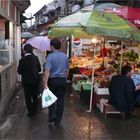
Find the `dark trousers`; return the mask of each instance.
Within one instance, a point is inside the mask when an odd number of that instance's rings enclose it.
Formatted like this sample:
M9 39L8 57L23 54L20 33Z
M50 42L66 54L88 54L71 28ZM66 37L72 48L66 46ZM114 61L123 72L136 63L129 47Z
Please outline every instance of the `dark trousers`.
M135 101L136 103L134 104L140 106L140 90L136 90L138 91L135 91L134 96L135 94Z
M37 83L29 84L23 84L24 92L25 96L25 100L28 112L31 114L36 113L37 112L38 102L38 96L39 82L35 82Z
M56 77L58 78L50 78L48 82L48 86L49 88L52 92L57 98L57 100L54 104L49 107L49 119L52 120L50 119L55 119L56 123L60 123L60 122L62 118L64 107L64 98L66 86L66 78L60 78Z

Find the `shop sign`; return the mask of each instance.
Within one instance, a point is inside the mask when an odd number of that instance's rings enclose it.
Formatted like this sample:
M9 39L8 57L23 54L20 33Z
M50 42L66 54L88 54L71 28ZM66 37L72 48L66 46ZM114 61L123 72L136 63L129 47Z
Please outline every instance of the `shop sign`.
M76 47L77 48L82 46L82 40L79 38L74 38L73 41L73 47Z
M73 52L75 56L81 55L82 53L82 40L79 38L74 38L72 41L73 48Z

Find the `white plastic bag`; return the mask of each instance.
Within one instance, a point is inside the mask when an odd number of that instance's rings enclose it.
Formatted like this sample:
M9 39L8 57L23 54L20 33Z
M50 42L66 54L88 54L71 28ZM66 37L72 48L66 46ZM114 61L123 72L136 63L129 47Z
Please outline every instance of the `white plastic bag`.
M42 96L42 108L48 107L54 103L57 99L57 98L49 89L49 88L45 89L44 90Z

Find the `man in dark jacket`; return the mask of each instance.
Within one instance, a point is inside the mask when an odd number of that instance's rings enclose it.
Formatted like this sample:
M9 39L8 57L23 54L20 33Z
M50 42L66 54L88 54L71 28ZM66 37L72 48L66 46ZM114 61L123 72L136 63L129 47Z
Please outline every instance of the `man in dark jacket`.
M29 44L25 44L23 52L24 52L24 56L23 58L19 60L18 73L21 74L23 89L24 87L25 99L28 112L27 116L31 116L37 112L38 100L39 81L39 72L41 71L41 67L39 62L38 57L33 54L32 46Z
M110 95L109 99L109 103L113 105L116 109L122 112L129 113L132 111L133 111L134 105L135 105L134 94L136 88L134 83L130 76L131 76L131 72L132 68L129 66L124 66L123 68L122 66L121 74L119 75L117 75L113 77L112 78L109 88Z

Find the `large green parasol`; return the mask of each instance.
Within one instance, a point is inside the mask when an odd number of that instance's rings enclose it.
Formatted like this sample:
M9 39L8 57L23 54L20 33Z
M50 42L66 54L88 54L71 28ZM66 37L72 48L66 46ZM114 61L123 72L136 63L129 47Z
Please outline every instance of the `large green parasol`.
M84 31L85 30L79 27L55 27L50 30L52 31L50 31L48 36L53 37L59 37L66 36L71 37L73 34L74 37L81 38L93 38L94 35L90 34L88 34L88 33Z
M80 11L80 12L75 13L60 19L60 20L53 25L51 31L49 32L49 36L59 36L57 37L64 36L69 36L74 35L75 37L84 38L90 38L94 36L90 35L86 32L85 31L83 27L85 27L89 18L89 17L91 13L89 12L84 12Z
M140 41L139 35L140 37L140 32L135 26L131 24L127 21L116 15L112 13L99 12L95 11L93 12L92 12L88 20L85 28L86 32L90 34L94 34L103 36L116 37L127 39L131 39L135 40Z
M123 39L131 39L136 41L140 41L140 31L135 26L131 24L127 21L116 15L112 13L102 12L96 11L88 12L84 12L80 11L80 12L67 16L61 19L52 26L52 30L49 32L49 36L71 36L72 34L76 37L86 38L91 37L94 35L99 36L111 37L115 37Z

